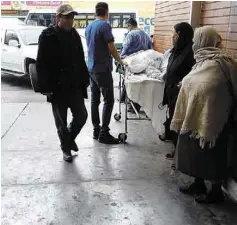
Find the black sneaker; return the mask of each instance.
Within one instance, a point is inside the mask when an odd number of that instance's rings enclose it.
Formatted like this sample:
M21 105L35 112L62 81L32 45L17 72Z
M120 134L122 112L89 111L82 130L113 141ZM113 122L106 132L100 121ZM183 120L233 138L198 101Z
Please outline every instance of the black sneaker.
M72 162L72 158L73 160L72 156L71 151L63 151L63 157L64 161L68 162Z
M98 140L99 138L101 128L97 128L99 129L94 129L93 134L93 139Z
M107 134L102 134L102 135L100 134L99 138L99 142L105 144L119 144L120 142L121 141L117 138L113 137L110 133L105 133Z
M173 152L166 154L166 159L173 160L175 155L175 154L174 150Z
M164 142L168 142L172 141L172 138L168 136L164 133L158 136L160 140Z

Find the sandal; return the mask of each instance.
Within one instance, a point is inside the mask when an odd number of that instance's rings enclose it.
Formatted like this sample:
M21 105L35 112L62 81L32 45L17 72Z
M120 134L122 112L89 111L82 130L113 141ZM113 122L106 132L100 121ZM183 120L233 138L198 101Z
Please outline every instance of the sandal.
M171 137L170 139L169 137L164 134L166 133L162 134L158 136L160 140L164 142L168 142L171 141Z
M166 159L172 160L173 158L174 160L175 152L173 152L171 153L166 154Z
M176 167L174 163L171 165L171 169L173 170L176 170Z

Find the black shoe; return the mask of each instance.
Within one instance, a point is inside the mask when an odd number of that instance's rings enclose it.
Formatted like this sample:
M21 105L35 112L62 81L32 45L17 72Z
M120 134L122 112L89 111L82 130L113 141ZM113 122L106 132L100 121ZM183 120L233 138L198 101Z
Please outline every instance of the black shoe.
M121 141L117 138L113 137L110 133L105 133L107 134L100 134L99 138L99 142L105 144L119 144L120 142Z
M204 195L197 195L195 196L195 200L197 203L204 204L219 204L224 202L225 200L225 198L223 192L221 190L217 192L212 190L208 194Z
M204 182L200 182L200 183L195 182L191 184L192 185L180 187L179 190L181 192L184 194L190 195L192 196L206 194L207 190L206 186Z
M160 140L164 142L168 142L172 141L170 137L169 137L164 134L160 134L159 137Z
M64 161L68 162L72 162L72 158L73 160L72 156L71 151L63 151L63 157Z
M79 150L79 149L75 141L73 140L71 143L71 150L75 151L73 152L78 152Z
M175 152L170 153L166 154L166 159L172 160L173 159L174 159Z
M72 136L76 137L73 135L72 134L72 129L71 124L68 128L68 131L70 135L71 141L72 140L70 144L70 149L74 151L74 152L78 152L79 150L77 145L74 139L74 138L71 137Z
M174 163L171 165L171 169L173 170L176 170L176 167Z
M99 129L94 129L93 134L93 139L98 140L99 138L101 128L97 128Z

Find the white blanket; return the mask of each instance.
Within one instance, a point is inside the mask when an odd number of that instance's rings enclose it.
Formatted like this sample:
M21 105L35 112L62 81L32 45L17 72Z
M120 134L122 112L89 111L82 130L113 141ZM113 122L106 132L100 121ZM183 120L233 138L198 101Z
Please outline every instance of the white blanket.
M161 72L160 70L160 66L162 63L163 58L163 54L158 52L151 49L150 50L142 51L136 53L125 58L124 60L128 65L127 70L134 74L138 74L144 72L148 77L157 78L158 78Z
M166 109L160 110L158 107L162 101L163 98L164 82L156 79L148 78L146 74L145 74L137 76L133 75L128 77L125 81L126 89L128 98L133 101L141 105L145 112L147 116L151 119L152 125L154 129L157 133L161 133L163 130L163 123L165 120L165 115Z
M170 50L167 50L164 54L157 52L153 50L147 50L135 54L125 58L125 60L128 64L125 75L125 83L127 94L129 99L139 104L144 110L146 114L151 120L153 127L157 133L161 133L164 129L163 124L165 120L166 109L161 110L157 107L161 104L163 97L164 85L164 81L163 81L167 66L170 54Z

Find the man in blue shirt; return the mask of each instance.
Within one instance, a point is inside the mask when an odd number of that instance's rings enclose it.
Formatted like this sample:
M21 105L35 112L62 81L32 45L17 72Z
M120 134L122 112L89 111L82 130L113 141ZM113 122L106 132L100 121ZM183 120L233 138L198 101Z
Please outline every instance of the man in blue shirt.
M152 43L151 39L148 34L147 34L142 30L138 28L137 22L135 19L131 18L127 21L129 33L126 36L123 45L121 53L121 57L123 58L130 55L140 51L143 50L147 50L152 49Z
M142 50L147 50L152 49L152 41L150 37L142 30L138 28L138 25L136 20L132 18L130 18L127 22L129 32L126 36L124 41L122 49L121 54L120 53L121 58L125 58L125 57L133 54L138 52ZM133 104L138 113L139 112L141 107L138 103L133 102ZM125 87L122 91L121 101L125 101ZM134 113L136 113L135 112L132 106L130 105L129 104L128 111Z
M91 98L91 110L92 122L94 127L94 131L93 138L99 140L99 142L107 144L118 144L119 140L113 137L109 132L109 126L114 103L114 91L112 74L113 66L112 67L113 61L112 56L117 61L122 64L122 61L120 57L114 44L114 38L112 34L111 26L107 23L109 12L108 4L104 2L99 2L96 6L96 20L91 23L86 29L86 33L85 33L88 49L88 67L90 74ZM102 93L104 100L104 105L102 117L102 126L100 126L100 118L99 113L100 97Z

